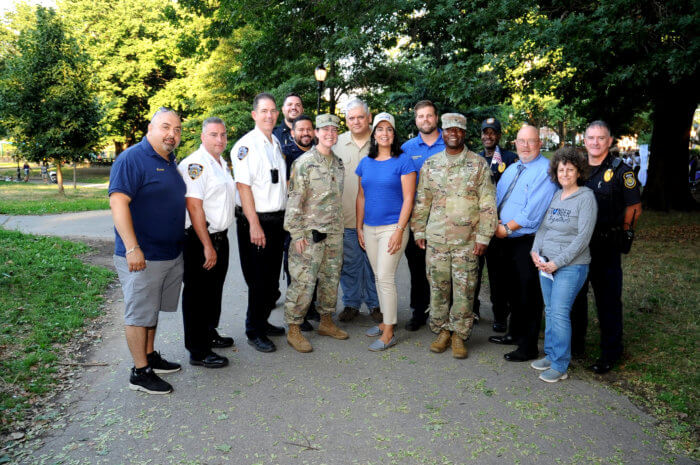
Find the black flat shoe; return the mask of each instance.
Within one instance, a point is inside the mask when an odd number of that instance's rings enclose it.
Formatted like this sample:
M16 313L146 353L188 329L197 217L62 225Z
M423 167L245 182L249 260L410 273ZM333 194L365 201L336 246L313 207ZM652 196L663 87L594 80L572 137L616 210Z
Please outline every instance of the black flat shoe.
M515 345L516 343L515 339L511 336L511 335L507 334L506 335L498 336L489 336L488 341L496 344L507 345Z
M261 336L259 337L248 338L247 342L258 351L268 353L276 351L276 347L272 341L265 336Z
M210 341L210 348L226 348L234 346L234 339L230 337L221 336L217 334L217 335L213 337Z
M302 332L307 332L315 330L308 320L304 320L299 326Z
M203 366L206 368L220 368L224 367L228 365L228 359L215 353L212 353L201 359L190 357L190 364L197 366Z
M276 326L269 323L267 323L266 328L266 335L269 336L280 336L285 335L285 329L282 327Z
M589 367L589 370L591 370L595 373L600 375L605 374L612 370L613 364L607 361L598 359L594 364Z
M505 333L507 330L507 324L502 322L494 322L492 326L493 331L496 332L501 333Z
M426 324L427 323L423 320L419 320L412 318L405 324L405 329L409 331L416 331Z
M537 353L528 354L519 350L516 350L511 352L504 354L504 360L512 362L522 362L532 360L537 358L539 354Z

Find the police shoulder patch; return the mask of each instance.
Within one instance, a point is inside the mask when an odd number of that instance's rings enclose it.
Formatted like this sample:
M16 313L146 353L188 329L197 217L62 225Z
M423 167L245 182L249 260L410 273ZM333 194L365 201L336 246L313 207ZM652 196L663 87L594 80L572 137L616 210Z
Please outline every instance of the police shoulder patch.
M623 176L625 188L632 189L636 187L636 179L634 173L631 171L627 171L629 172L625 172Z
M202 174L203 170L203 166L200 164L194 163L192 163L188 165L188 174L192 180L195 180Z
M242 160L247 156L248 152L248 148L244 146L241 146L238 151L237 156L239 160Z

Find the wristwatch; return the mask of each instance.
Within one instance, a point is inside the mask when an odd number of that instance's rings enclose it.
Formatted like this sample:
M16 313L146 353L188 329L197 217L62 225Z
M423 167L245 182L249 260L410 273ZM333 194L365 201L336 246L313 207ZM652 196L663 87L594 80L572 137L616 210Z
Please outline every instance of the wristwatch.
M510 236L513 232L508 226L507 224L503 224L505 231L507 236Z

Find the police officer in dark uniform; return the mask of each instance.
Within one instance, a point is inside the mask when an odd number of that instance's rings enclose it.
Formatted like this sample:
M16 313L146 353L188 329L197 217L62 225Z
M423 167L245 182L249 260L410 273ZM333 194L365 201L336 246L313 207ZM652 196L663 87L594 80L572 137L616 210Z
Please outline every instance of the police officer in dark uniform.
M287 168L287 175L288 181L291 174L292 165L295 160L312 148L315 139L313 121L308 115L302 114L292 120L291 132L292 144L282 145L282 150ZM312 331L313 328L307 319L320 320L320 316L315 308L316 292L314 292L313 301L308 309L303 321L300 325L301 331ZM291 276L289 272L288 255L291 239L289 233L285 231L284 248L283 267L287 280L287 285L291 285Z
M598 215L596 225L590 245L591 258L588 279L575 300L571 313L572 329L572 354L580 356L584 350L588 311L587 302L588 283L592 284L601 330L601 357L589 368L596 373L603 374L611 370L622 354L622 282L621 253L628 253L633 237L632 230L641 213L641 199L638 180L632 168L608 153L613 141L608 125L602 121L594 121L587 128L584 141L586 147L591 173L586 185L594 191L598 205Z
M281 123L273 129L273 133L278 140L282 151L287 158L287 152L294 151L299 148L295 144L292 132L293 121L299 116L303 115L303 104L300 96L295 93L290 93L285 96L282 108L283 118ZM287 160L287 174L289 175L292 161Z
M502 134L500 120L490 117L482 122L481 131L481 138L484 149L478 154L485 158L492 172L492 179L495 185L507 167L519 159L516 153L500 148L499 144ZM497 332L505 332L507 328L507 319L509 312L504 295L498 295L492 292L490 297L494 314L493 330ZM481 286L484 263L490 261L489 255L498 254L498 249L491 251L492 247L489 247L485 255L480 256L474 300L474 306L475 322L480 319L480 307L479 294ZM491 274L496 265L488 266L489 278L493 283L496 277Z

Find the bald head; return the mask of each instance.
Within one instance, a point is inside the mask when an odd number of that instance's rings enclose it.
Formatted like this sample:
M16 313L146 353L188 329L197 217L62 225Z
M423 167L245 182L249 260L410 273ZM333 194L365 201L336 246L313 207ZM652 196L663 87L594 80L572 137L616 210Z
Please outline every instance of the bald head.
M516 143L518 156L523 163L527 163L533 160L540 152L541 142L538 129L533 126L525 125L519 131L517 135Z

